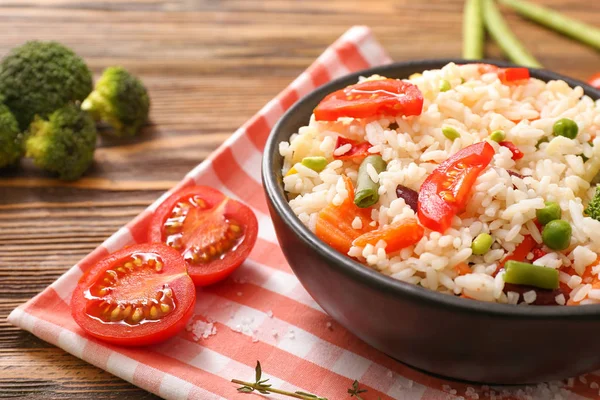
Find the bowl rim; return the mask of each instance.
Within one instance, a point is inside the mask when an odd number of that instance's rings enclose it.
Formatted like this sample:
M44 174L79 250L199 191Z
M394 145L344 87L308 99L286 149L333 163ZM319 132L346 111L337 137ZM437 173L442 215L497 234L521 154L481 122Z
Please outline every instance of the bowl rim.
M600 313L600 304L571 306L517 306L513 305L471 300L449 295L397 280L367 267L335 250L323 242L305 226L293 212L287 201L282 187L278 181L277 174L272 168L274 159L279 156L279 143L289 138L279 138L280 132L288 120L297 113L303 113L307 103L315 102L339 87L343 87L357 81L359 76L378 74L385 76L389 74L393 75L394 70L411 67L421 71L429 69L438 69L451 62L458 64L477 63L485 63L503 67L519 67L508 62L495 60L468 60L457 58L445 58L441 59L424 59L393 63L366 69L339 77L313 90L304 96L288 109L272 128L266 143L263 154L261 175L266 194L272 205L272 210L277 213L285 225L302 241L323 258L329 261L329 265L349 277L394 297L418 301L431 306L440 306L452 309L457 312L468 312L508 318L545 319L555 318L568 319L597 318ZM529 68L532 76L544 80L563 80L572 87L581 86L584 90L584 94L589 96L594 100L600 99L600 91L582 82L548 70Z

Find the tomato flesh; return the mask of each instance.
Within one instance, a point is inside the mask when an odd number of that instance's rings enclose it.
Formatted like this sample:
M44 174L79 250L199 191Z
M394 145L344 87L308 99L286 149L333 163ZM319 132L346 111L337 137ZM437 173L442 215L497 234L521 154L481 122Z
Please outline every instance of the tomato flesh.
M517 146L513 143L509 141L503 141L499 143L499 145L508 148L511 152L512 154L511 158L516 161L519 160L524 157L524 155Z
M341 155L334 155L333 158L343 160L361 160L365 158L370 155L369 151L368 151L371 146L369 142L359 142L346 138L342 136L338 136L336 144L336 150L341 147L349 143L351 146L350 150Z
M212 284L225 278L235 270L249 254L257 239L258 224L255 216L248 207L211 188L200 186L196 186L175 194L165 201L156 211L150 226L150 237L153 242L165 243L180 252L188 264L188 272L196 285L202 286Z
M588 83L590 85L598 89L600 89L600 73L596 73L596 74L589 78Z
M513 83L528 80L530 77L529 69L521 67L517 68L502 68L498 70L498 76L502 83Z
M327 95L317 106L313 111L317 121L334 121L341 117L366 118L378 115L393 116L416 116L421 114L423 106L423 95L415 85L406 81L394 79L385 79L366 81L350 86Z
M419 221L426 227L435 231L442 232L450 227L452 219L465 205L474 183L480 173L490 163L495 152L492 146L486 142L479 142L463 149L456 153L441 164L426 178L419 191L418 204L418 213Z
M195 289L192 281L186 272L186 264L179 253L167 246L159 244L144 244L128 247L113 254L100 261L83 275L74 292L71 304L73 318L89 334L109 342L124 345L147 345L162 341L174 335L184 328L192 314L195 301Z

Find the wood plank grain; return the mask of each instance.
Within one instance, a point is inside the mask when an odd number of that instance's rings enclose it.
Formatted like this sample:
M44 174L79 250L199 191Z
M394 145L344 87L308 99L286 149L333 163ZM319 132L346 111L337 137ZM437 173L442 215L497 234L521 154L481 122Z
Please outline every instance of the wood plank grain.
M140 75L149 89L152 101L151 122L138 137L125 140L101 139L92 169L79 182L63 183L37 170L30 162L23 162L19 169L0 171L0 398L63 399L149 399L157 398L8 324L5 318L11 310L35 295L143 209L219 146L229 135L313 61L334 40L353 24L369 25L395 60L460 56L462 0L381 0L377 1L351 0L196 0L3 0L0 4L0 57L13 47L31 39L58 40L71 47L85 58L96 77L109 65L122 65ZM583 80L598 70L600 53L522 19L509 10L502 9L509 25L546 67ZM549 0L539 2L593 25L600 19L600 2ZM502 57L498 47L489 41L485 49L489 57Z

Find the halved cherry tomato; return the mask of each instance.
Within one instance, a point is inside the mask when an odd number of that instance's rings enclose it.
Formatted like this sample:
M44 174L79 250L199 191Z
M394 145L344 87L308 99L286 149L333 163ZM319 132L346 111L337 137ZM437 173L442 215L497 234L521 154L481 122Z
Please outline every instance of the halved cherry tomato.
M379 240L384 240L387 245L385 249L386 253L391 253L415 244L420 241L424 234L424 228L414 219L408 219L399 221L386 226L382 228L365 233L355 239L353 245L365 247L368 244L375 246Z
M495 153L493 148L488 142L479 142L460 150L438 166L425 180L420 189L418 200L418 213L419 221L427 228L440 232L444 231L450 226L453 216L464 207L473 185L482 170L487 167Z
M503 141L499 143L499 145L507 148L511 151L512 155L512 159L516 161L524 157L524 155L518 148L515 144L509 141Z
M596 73L596 74L589 78L588 83L590 85L598 89L600 89L600 73Z
M226 278L247 258L257 239L258 223L254 213L245 205L224 195L215 189L204 186L194 186L174 194L158 207L150 224L149 237L151 241L165 243L180 252L188 264L188 272L196 285L201 286L209 285Z
M366 81L350 86L327 95L314 110L316 121L334 121L341 117L365 118L377 115L394 116L415 116L421 114L423 106L423 96L419 89L414 85L406 81L394 79Z
M349 143L352 146L350 150L339 156L334 155L333 158L343 160L361 160L370 155L368 150L372 145L368 142L359 142L346 138L342 136L337 136L336 149Z
M193 313L196 293L193 283L186 271L187 265L179 253L173 249L163 244L142 244L125 248L110 255L100 261L82 276L73 294L71 305L72 316L84 331L93 336L105 341L121 345L138 346L153 344L168 339L184 328Z

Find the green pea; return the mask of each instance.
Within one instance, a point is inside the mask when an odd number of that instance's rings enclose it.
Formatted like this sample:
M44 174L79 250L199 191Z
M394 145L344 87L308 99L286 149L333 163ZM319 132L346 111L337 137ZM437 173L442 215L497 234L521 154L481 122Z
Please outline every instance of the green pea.
M543 225L545 225L553 220L557 220L561 218L561 210L559 204L555 202L545 202L545 207L541 209L536 210L536 216L538 221Z
M454 128L450 126L444 126L442 129L442 133L443 133L445 137L453 141L461 136L459 132Z
M302 159L301 164L317 172L320 172L324 170L327 164L327 161L325 157L319 156L309 156L311 157L306 157Z
M552 268L540 266L528 263L509 260L504 264L505 272L503 277L505 282L514 284L535 286L544 289L557 289L559 286L559 274L558 270Z
M575 139L578 133L578 127L576 123L572 120L568 118L562 118L554 123L553 128L553 132L555 136L562 136L566 137L570 139Z
M496 130L492 132L489 137L490 139L496 142L502 142L506 137L505 132L502 130Z
M552 250L556 250L558 251L566 249L570 244L572 229L569 223L559 219L548 222L543 228L542 235L543 243Z
M449 81L445 80L441 80L439 84L439 88L440 92L445 92L451 89L451 85Z
M476 255L482 255L488 252L492 245L494 241L491 235L487 233L481 233L474 239L471 245L472 252Z

